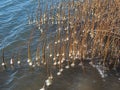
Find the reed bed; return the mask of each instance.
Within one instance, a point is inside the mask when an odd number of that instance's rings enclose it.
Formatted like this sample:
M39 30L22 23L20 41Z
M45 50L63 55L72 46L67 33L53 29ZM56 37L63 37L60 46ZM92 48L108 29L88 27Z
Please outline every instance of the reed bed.
M42 66L46 68L46 74L47 72L46 79L44 85L40 90L45 90L46 85L47 87L51 85L53 80L54 76L53 72L57 71L56 73L58 76L61 75L64 70L64 69L68 69L77 66L81 66L84 72L85 70L85 63L87 62L94 67L98 68L98 67L105 71L109 71L114 70L118 72L119 72L120 66L120 6L120 1L118 0L70 0L72 1L63 0L55 6L54 3L50 5L46 4L44 9L43 12L41 6L41 2L42 1L38 0L39 1L36 12L36 17L31 20L34 20L28 23L31 24L35 26L34 30L32 31L36 32L36 31L40 33L39 41L37 47L36 51L35 60L33 59L31 54L32 54L30 46L31 42L31 38L33 35L31 36L28 45L28 53L27 62L30 69L33 68L38 68L42 67ZM3 70L7 69L8 67L6 66L4 54L4 50L3 48L2 63L2 67L4 68ZM20 64L20 55L18 55L18 64ZM102 77L105 78L104 73L102 73ZM53 1L51 0L52 3ZM42 48L39 47L41 46Z

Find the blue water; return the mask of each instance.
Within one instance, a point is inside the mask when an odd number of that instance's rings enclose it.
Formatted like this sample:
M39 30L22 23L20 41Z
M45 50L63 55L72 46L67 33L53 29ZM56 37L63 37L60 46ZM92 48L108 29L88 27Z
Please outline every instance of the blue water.
M27 39L27 36L24 36L26 32L28 32L29 31L28 26L28 13L30 13L30 9L31 9L31 11L34 6L34 4L31 4L34 2L31 0L0 0L0 49L4 48L3 47L5 48L11 46L10 50L12 50L14 46L15 49L15 43L19 42L23 43L23 41Z
M5 48L5 52L6 54L4 55L11 56L11 54L16 52L19 49L16 49L24 46L25 46L28 41L30 37L30 34L33 27L32 25L28 25L29 18L27 17L34 18L35 18L36 10L37 10L38 0L0 0L0 50L1 51L2 48ZM62 1L60 0L46 0L48 1L44 0L40 0L41 9L44 10L46 9L45 4L48 4L48 8L49 8L50 4L51 6L54 1L54 4L58 4L58 2ZM0 56L1 56L1 52L0 52ZM38 37L35 35L34 35L34 36ZM8 54L9 52L9 55Z

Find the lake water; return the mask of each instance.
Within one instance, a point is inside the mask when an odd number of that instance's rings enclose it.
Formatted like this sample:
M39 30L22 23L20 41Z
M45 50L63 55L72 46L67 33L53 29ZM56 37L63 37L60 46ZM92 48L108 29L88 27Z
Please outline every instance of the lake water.
M27 50L25 52L24 49L28 48L26 47L26 43L28 40L29 39L32 27L28 23L28 16L32 15L34 11L36 8L37 3L34 1L38 1L36 0L0 0L0 50L5 47L5 56L7 57L6 60L9 61L11 56L19 50L21 50L22 54L26 54ZM83 73L81 67L77 66L77 67L67 70L63 71L63 74L60 76L56 76L56 73L54 73L55 75L53 83L49 88L48 86L48 90L119 90L120 88L120 78L118 74L117 76L115 75L109 74L108 77L107 77L103 79L98 72L98 71L90 66L87 66L86 73ZM27 69L23 67L18 69L0 72L0 90L39 90L43 85L45 78L46 73L44 70L44 66L42 69L38 69L34 71L30 71ZM36 38L39 37L39 34L37 34L32 38ZM45 0L42 0L42 3L40 4L44 5L45 4ZM61 0L55 0L52 2L58 2ZM47 3L51 4L50 0L48 0ZM0 56L2 55L1 50L0 52ZM33 43L33 45L36 45L36 43ZM37 39L36 42L38 41Z

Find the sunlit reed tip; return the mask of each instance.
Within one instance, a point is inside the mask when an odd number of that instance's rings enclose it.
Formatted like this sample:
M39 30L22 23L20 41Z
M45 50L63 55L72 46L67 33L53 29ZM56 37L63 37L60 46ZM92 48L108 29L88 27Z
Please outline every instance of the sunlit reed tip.
M74 61L71 65L71 67L74 67L75 65Z
M10 63L12 65L14 65L14 62L13 58L11 58Z
M64 67L67 69L69 69L70 68L68 64L67 66Z
M61 74L60 70L57 74L59 77Z
M57 64L57 62L54 62L53 65L56 66Z
M45 85L40 89L41 90L45 90Z
M21 63L21 61L17 61L17 64L20 65Z
M52 84L52 80L53 79L49 78L45 81L46 85L46 86L50 86Z

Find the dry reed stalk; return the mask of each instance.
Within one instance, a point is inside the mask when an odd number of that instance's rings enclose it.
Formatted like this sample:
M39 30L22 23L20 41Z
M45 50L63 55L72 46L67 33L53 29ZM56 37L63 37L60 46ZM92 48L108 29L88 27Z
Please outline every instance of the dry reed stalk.
M40 46L38 44L36 52L36 56L35 61L36 59L36 65L39 66L40 66L40 61L41 63L40 56Z
M32 58L31 53L30 44L28 42L28 58L27 63L28 61L29 66L32 66Z
M7 68L5 60L4 49L3 47L2 52L2 62L3 70L6 70Z
M42 62L41 63L45 65L46 65L46 59L45 56L46 58L45 52L46 54L45 50L46 52L45 48L46 50L46 41L43 42L42 53Z

